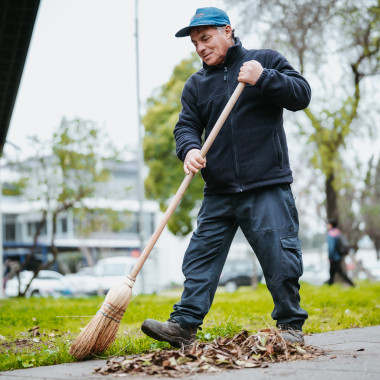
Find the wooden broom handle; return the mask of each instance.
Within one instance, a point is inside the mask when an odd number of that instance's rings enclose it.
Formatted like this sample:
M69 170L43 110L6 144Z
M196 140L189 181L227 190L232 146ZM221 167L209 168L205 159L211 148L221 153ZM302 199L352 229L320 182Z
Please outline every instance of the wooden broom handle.
M166 211L144 249L140 256L138 261L133 268L130 275L133 279L137 276L157 241L168 222L171 216L174 212L191 181L194 176L194 172L190 172L185 178L170 203ZM205 142L200 152L203 158L207 153L235 104L244 88L245 83L239 82L239 83L218 119Z

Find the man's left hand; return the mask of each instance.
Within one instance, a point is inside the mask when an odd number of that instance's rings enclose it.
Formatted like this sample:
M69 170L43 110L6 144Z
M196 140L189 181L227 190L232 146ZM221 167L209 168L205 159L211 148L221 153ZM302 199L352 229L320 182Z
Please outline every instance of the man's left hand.
M247 83L253 85L255 85L257 81L260 77L263 71L263 67L262 66L258 61L252 60L250 61L244 62L241 68L239 73L238 80L240 82Z

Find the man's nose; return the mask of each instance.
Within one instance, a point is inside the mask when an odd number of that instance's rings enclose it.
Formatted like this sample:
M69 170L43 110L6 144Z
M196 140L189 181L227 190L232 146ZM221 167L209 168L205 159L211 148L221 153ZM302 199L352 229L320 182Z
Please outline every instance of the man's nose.
M197 52L198 54L204 51L205 49L205 45L202 43L198 43L197 46Z

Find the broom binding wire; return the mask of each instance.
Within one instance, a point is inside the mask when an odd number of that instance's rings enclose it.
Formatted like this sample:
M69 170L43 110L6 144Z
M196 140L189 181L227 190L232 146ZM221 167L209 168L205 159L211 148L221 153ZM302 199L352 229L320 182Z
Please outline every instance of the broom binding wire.
M108 302L104 301L100 309L97 313L101 313L104 317L108 318L117 323L120 324L122 318L125 312L125 309L118 308L114 305Z

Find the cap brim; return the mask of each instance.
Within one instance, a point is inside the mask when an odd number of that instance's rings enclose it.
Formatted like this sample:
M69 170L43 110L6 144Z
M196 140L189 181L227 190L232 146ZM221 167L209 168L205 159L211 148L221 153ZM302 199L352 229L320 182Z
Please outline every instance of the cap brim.
M188 26L184 28L183 28L176 33L175 36L176 37L186 37L190 35L191 29L194 27L192 26Z
M222 23L215 23L209 24L211 23L206 23L204 24L199 24L185 27L178 31L175 35L175 37L185 37L190 36L191 30L192 29L196 27L203 26L223 26L228 25L230 24Z

